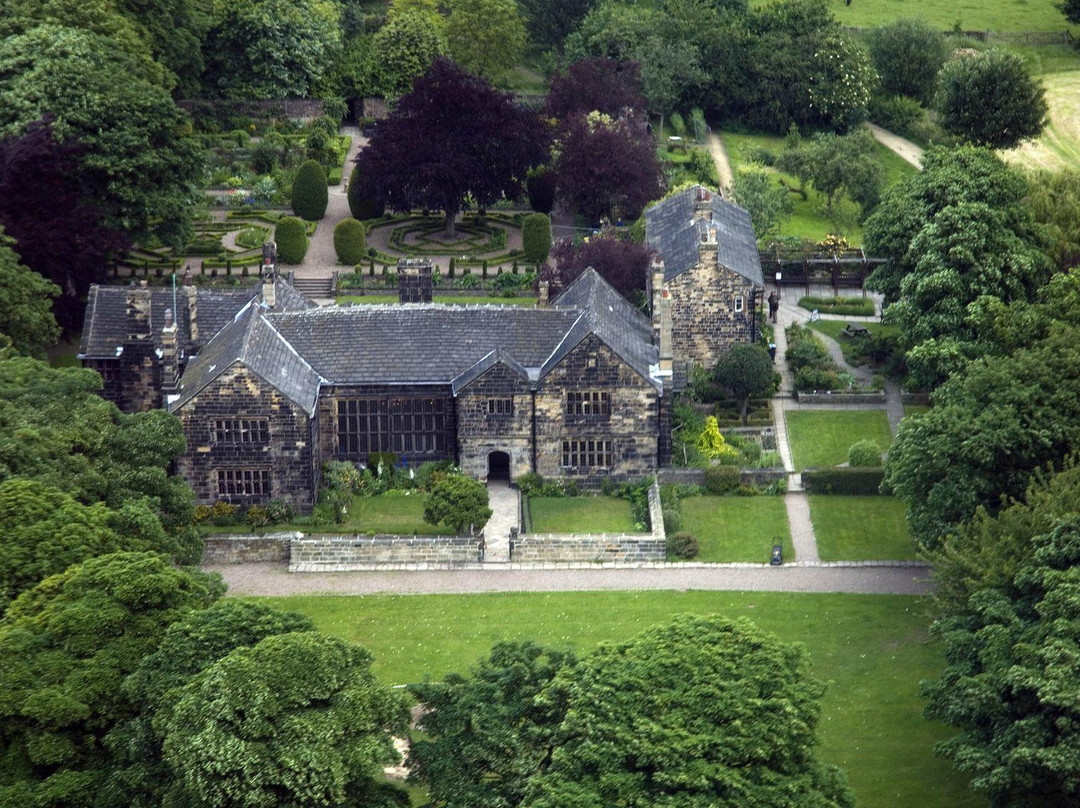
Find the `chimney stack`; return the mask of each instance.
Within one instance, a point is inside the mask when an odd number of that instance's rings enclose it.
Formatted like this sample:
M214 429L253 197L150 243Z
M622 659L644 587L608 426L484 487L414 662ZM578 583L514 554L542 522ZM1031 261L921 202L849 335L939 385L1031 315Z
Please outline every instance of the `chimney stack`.
M697 225L699 238L698 249L698 263L702 266L716 268L718 264L718 243L717 228L712 222L700 221Z
M142 280L137 287L129 287L126 297L126 320L128 329L127 339L136 341L148 339L151 333L151 318L152 312L151 299L151 292L146 281Z
M263 275L262 279L261 292L262 302L265 307L269 309L275 308L276 304L276 279L272 272Z
M171 309L166 309L164 313L164 325L162 329L161 356L161 371L162 393L166 398L177 391L179 384L179 373L177 329L177 324Z
M540 308L547 307L549 304L550 286L549 281L543 280L538 282L538 296L537 307Z
M399 303L432 303L432 290L433 286L431 261L425 259L399 259L398 267Z
M698 186L694 202L693 213L694 221L711 221L713 217L713 209L712 192L705 188Z
M672 302L668 291L664 290L660 297L659 359L659 368L662 373L673 373L673 332L671 308Z

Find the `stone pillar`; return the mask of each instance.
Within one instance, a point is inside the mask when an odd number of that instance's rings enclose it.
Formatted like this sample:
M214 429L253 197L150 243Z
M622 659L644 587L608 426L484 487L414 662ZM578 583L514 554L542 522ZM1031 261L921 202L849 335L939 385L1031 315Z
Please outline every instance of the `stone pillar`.
M673 333L671 307L672 303L669 292L664 290L660 299L659 354L659 367L661 372L670 374L673 370Z
M538 308L547 307L549 303L550 285L548 281L544 280L538 282L538 295L537 306Z
M198 300L197 289L191 281L191 276L189 272L185 274L183 289L184 297L188 313L189 333L189 339L192 345L199 345L198 313Z

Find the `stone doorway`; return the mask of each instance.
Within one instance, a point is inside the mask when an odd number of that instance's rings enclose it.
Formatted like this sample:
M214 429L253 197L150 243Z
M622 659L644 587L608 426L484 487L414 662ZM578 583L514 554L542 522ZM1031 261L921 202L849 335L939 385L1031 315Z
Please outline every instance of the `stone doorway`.
M500 451L494 451L488 454L488 473L487 477L488 481L510 481L510 458L508 453Z

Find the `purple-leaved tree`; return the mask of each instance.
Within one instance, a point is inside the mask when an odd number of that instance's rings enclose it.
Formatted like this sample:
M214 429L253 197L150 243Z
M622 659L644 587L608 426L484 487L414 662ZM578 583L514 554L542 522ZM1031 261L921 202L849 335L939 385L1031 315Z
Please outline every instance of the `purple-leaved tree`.
M563 289L589 267L594 268L608 283L625 297L636 304L637 293L644 291L646 275L653 253L650 248L621 237L611 231L590 237L587 241L576 244L568 239L555 242L550 253L549 263L542 268L538 278L549 282L552 296Z
M634 62L620 62L607 58L586 58L570 65L565 73L557 72L552 76L547 103L547 113L561 122L579 113L587 113L595 110L617 117L626 109L644 111L646 104L642 92L638 64Z
M400 99L393 113L379 125L377 133L356 160L359 171L378 200L399 211L419 207L444 210L448 234L454 235L454 218L469 197L483 208L505 197L518 197L529 170L546 160L550 138L546 127L537 113L515 103L511 95L494 90L486 81L466 73L446 59L439 58L415 83L412 91Z

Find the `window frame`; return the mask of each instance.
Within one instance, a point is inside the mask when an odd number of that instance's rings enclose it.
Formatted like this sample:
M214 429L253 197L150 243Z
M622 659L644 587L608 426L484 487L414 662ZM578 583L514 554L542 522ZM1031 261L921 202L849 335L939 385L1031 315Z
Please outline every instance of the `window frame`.
M265 445L270 442L269 419L265 418L241 418L218 418L214 420L213 431L214 442L219 445Z
M270 469L255 467L235 467L215 469L215 481L218 498L225 500L246 500L271 498L272 494L272 480Z
M613 469L615 462L614 440L606 438L595 439L583 438L564 438L561 443L562 454L560 468L565 469L585 469L601 471Z
M566 391L565 398L565 411L568 416L582 417L593 416L611 416L611 392L601 390L588 390L578 391Z

